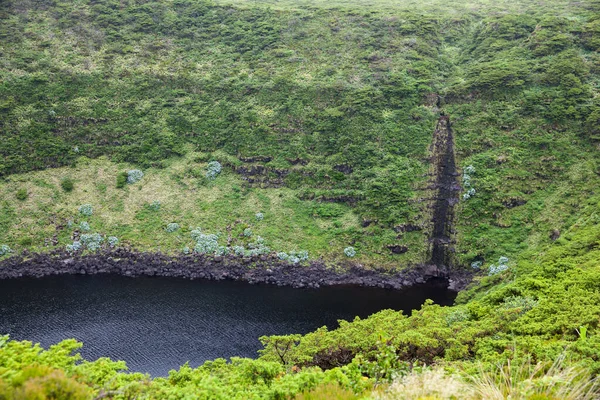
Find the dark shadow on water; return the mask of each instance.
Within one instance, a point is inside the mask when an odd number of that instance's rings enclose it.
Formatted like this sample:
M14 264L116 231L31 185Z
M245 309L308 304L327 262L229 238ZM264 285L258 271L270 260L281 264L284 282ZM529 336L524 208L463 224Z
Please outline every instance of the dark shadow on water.
M338 319L352 320L355 316L366 317L375 312L389 308L408 312L419 307L428 298L446 306L453 302L455 294L446 290L444 282L434 281L401 291L354 287L334 287L315 289L299 289L225 281L192 281L174 278L126 277L111 275L91 276L56 276L37 279L29 278L0 281L0 334L10 334L12 339L39 342L45 347L67 338L74 338L85 343L81 353L84 358L91 360L106 356L116 360L125 360L131 371L147 372L154 376L164 375L187 361L194 367L209 359L234 356L255 357L261 346L257 337L274 334L306 333L324 325L332 329L336 327Z

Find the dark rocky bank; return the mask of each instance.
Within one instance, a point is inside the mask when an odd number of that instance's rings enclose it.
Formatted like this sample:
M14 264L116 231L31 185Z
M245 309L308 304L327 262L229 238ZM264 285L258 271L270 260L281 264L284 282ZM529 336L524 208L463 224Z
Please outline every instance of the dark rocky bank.
M280 260L273 256L263 256L252 258L242 258L234 256L219 257L194 254L171 256L160 253L150 253L138 252L124 248L117 248L96 253L83 255L79 254L72 255L62 250L48 253L28 253L12 256L0 262L0 279L7 279L23 277L39 277L62 274L118 274L131 277L144 276L178 277L187 279L232 280L288 286L299 288L317 288L322 286L349 285L398 289L419 284L434 278L446 280L449 289L458 291L464 288L471 279L466 272L452 271L433 265L423 265L393 274L380 271L366 270L357 264L339 265L335 267L327 266L321 261L313 261L308 264L296 265Z

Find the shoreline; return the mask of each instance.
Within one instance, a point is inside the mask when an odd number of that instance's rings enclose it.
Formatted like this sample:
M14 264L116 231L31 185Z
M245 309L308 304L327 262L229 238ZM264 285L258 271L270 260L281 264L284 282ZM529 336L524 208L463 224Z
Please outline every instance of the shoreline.
M318 288L324 286L347 285L393 289L397 290L420 284L435 278L448 281L448 289L457 292L465 288L472 276L464 271L456 271L433 265L419 265L393 274L381 271L364 269L358 264L350 263L346 265L328 266L323 262L318 260L303 264L293 264L279 260L274 254L250 258L231 256L220 257L196 254L171 256L162 253L138 252L124 247L90 254L70 254L62 250L57 250L47 253L26 253L15 255L0 261L0 279L9 279L25 277L40 277L65 274L93 275L98 274L117 274L130 277L144 276L173 277L189 279L222 280L244 281L253 284L268 284L298 288Z

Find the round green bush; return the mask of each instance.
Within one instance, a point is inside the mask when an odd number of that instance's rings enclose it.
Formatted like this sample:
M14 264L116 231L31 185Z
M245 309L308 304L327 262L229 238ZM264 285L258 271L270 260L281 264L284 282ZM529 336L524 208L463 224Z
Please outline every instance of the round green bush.
M66 192L70 192L72 191L74 187L74 183L72 179L68 177L66 177L62 179L61 184L62 189Z
M128 177L128 173L126 172L122 172L117 175L116 183L116 187L118 188L122 188L126 186Z
M28 193L26 189L22 188L16 191L16 198L19 200L23 201L27 199L28 197Z

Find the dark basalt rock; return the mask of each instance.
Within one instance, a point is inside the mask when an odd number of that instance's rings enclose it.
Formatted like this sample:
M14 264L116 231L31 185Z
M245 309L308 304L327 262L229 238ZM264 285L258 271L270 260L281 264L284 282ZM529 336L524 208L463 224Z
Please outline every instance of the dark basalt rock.
M260 162L266 163L271 161L273 157L267 156L259 156L249 157L245 157L239 156L238 159L243 162L249 163Z
M410 224L400 224L402 225L398 225L393 228L395 232L400 233L418 231L422 230L422 227L418 225Z
M405 253L410 249L406 246L402 245L387 245L387 248L394 254L401 254Z
M376 224L379 221L377 220L367 219L363 219L361 222L361 226L363 227L367 227L374 223Z
M502 204L506 207L510 209L516 207L521 206L527 203L527 201L523 199L517 198L510 198L510 199L503 201Z
M297 165L299 164L304 166L308 164L309 162L308 160L304 160L299 158L294 159L286 158L287 161L292 165Z
M350 174L353 172L353 168L351 166L344 164L338 164L340 165L336 165L332 168L335 170L341 172L345 174Z
M119 274L130 277L143 276L154 276L217 280L227 279L245 281L253 283L264 283L296 287L315 287L339 285L351 285L397 289L423 282L432 277L450 279L454 282L454 290L461 290L470 280L470 275L458 276L458 272L451 272L444 267L419 266L394 274L376 270L367 270L359 264L351 263L329 267L319 260L312 261L308 264L298 265L279 260L274 254L252 260L240 258L232 255L219 257L194 254L173 256L160 253L143 253L125 248L118 248L85 255L68 253L60 249L49 253L25 253L13 256L0 261L0 279L7 279L23 277L39 277L62 274Z

